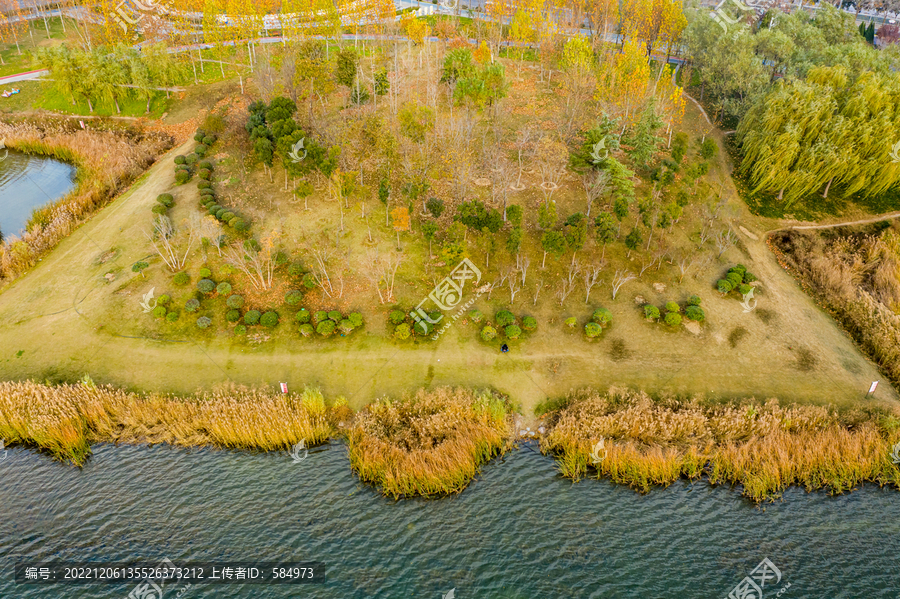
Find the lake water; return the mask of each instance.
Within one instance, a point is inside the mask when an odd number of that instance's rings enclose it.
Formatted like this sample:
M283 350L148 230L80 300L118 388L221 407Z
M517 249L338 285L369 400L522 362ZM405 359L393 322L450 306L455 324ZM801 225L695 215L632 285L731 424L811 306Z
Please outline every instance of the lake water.
M0 231L4 236L19 235L23 230L34 208L50 203L69 193L74 187L76 169L72 165L53 159L26 154L8 149L0 149L0 157L8 152L6 158L0 161Z
M527 446L487 465L477 480L460 495L438 500L388 500L359 482L349 469L345 446L338 443L312 450L304 461L295 464L286 452L262 453L166 447L96 446L93 459L81 471L21 447L10 449L0 465L0 598L125 598L135 585L45 586L15 585L12 565L19 560L121 561L138 559L158 561L315 561L324 563L325 584L298 587L197 584L167 589L166 599L423 597L438 599L454 588L456 599L521 598L724 598L766 557L780 570L782 578L763 587L764 598L898 598L900 590L900 492L869 486L838 498L791 488L780 502L757 507L740 498L736 489L682 481L644 496L605 481L587 480L574 484L558 475L553 461Z

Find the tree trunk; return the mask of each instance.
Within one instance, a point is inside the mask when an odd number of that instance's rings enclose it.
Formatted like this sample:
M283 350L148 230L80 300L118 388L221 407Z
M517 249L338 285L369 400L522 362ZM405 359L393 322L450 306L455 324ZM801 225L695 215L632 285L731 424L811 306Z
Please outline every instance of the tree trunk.
M823 198L827 198L828 196L829 190L832 183L835 177L831 177L827 184L823 194Z

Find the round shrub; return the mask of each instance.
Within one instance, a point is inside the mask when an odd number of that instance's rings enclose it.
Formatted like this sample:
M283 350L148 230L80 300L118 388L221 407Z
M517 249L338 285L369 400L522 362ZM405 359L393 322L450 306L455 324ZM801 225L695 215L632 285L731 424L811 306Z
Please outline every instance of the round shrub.
M729 269L729 272L736 272L742 275L747 272L747 267L742 264L738 264L733 267Z
M216 288L215 282L210 279L204 278L199 281L197 285L198 290L203 293L206 294L212 293Z
M170 295L164 294L158 298L157 303L159 305L166 306L170 303L171 299Z
M301 334L305 337L311 336L315 332L311 324L302 324L299 329Z
M191 172L191 167L185 164L181 164L183 165L177 165L175 168L175 172L176 174L181 171L185 171L189 173Z
M212 323L211 318L204 316L197 318L196 324L199 328L204 329L208 328Z
M216 290L217 294L224 296L230 294L232 290L231 284L223 281L216 286Z
M244 314L244 323L247 325L255 325L259 322L261 315L260 311L254 310L250 310Z
M236 322L240 319L241 315L239 310L235 309L232 309L227 312L225 317L227 322Z
M203 144L199 144L195 147L194 151L198 156L203 157L207 153L208 149L209 148L205 145Z
M671 312L665 315L664 322L668 325L674 327L679 326L682 321L682 317L679 313Z
M335 329L335 325L334 321L328 320L324 320L317 325L316 329L317 333L323 336L328 336L332 334Z
M310 322L311 316L307 309L303 308L296 313L295 318L297 322L302 324Z
M481 332L481 338L485 341L490 341L497 337L497 330L490 325L486 325Z
M191 179L191 175L189 171L183 170L179 170L175 175L175 180L177 184L185 184Z
M230 211L226 211L225 213L221 215L221 220L226 223L230 223L232 220L236 218L235 214L234 213Z
M691 306L700 306L702 302L702 300L699 296L695 295L692 295L687 301L688 305Z
M164 306L157 305L152 311L152 315L157 318L162 318L166 316L167 311Z
M179 319L179 314L176 310L171 312L166 313L166 320L171 323L171 322L175 322Z
M202 142L203 138L204 138L205 134L203 131L199 130L198 129L193 137L194 141L201 142Z
M246 232L250 230L250 222L242 218L238 218L236 223L230 223L233 228L237 231L242 232ZM304 278L304 284L306 284L306 280Z
M174 163L177 165L181 165L185 164L186 160L184 155L177 155L174 159Z
M207 267L202 267L199 271L199 276L202 278L209 278L213 275L212 274L211 270Z
M201 179L209 181L211 177L211 171L208 169L200 169L198 172L198 177Z
M393 335L395 338L403 340L410 338L411 332L410 325L404 322L400 322L395 328Z
M203 208L208 211L212 206L216 204L216 201L214 197L207 195L205 196L201 196L200 203Z
M510 339L517 339L521 334L522 332L519 326L513 324L513 325L506 326L504 330L504 334Z
M345 335L351 333L355 327L352 322L348 319L343 319L345 320L341 320L338 326L340 331Z
M207 146L211 146L216 141L216 137L212 135L208 135L202 138L202 140L198 140L198 141L202 141L203 144Z
M199 191L201 201L206 202L212 200L214 200L216 195L215 191L211 188L205 188Z
M590 322L585 325L585 332L586 336L590 338L594 338L600 335L602 331L602 327L598 324L594 322Z
M730 272L726 275L725 279L729 281L733 288L734 288L741 284L743 280L743 274L736 272Z
M570 328L574 329L577 324L577 318L575 317L570 317L565 319L565 324Z
M474 323L480 323L483 319L483 315L478 309L474 309L470 311L469 316Z
M337 323L338 322L342 319L342 315L339 311L334 310L330 311L329 311L327 315L329 319Z
M239 324L234 329L235 336L236 335L244 335L247 333L247 329L245 325Z
M758 280L756 276L750 272L748 271L743 274L743 279L744 283L750 283Z
M522 328L526 331L534 331L537 326L537 322L535 318L530 316L523 317Z
M185 311L192 313L197 311L200 306L199 300L193 298L186 301L185 306Z
M240 309L244 304L244 298L240 295L235 294L230 296L226 301L227 306L232 309Z
M167 207L170 207L174 205L174 197L170 194L164 193L157 196L157 202Z
M314 324L318 324L324 321L328 320L328 312L319 310L314 313Z
M305 272L303 265L299 262L292 262L288 267L287 271L289 276L294 277L301 277Z
M220 210L224 210L222 207L217 204L214 204L208 208L208 214L213 215L214 215Z
M224 276L230 276L236 273L238 271L231 264L225 264L220 267L220 273Z
M202 180L198 182L197 187L200 190L206 189L210 189L212 184L208 181L204 181Z
M733 287L732 283L725 279L721 279L717 281L716 286L718 291L723 294L727 294L728 292L732 291Z
M753 288L753 287L747 284L742 284L738 286L738 292L742 295L746 295L750 293Z
M505 327L511 325L515 322L515 317L510 311L506 310L500 310L495 316L495 320L498 327Z
M241 219L235 216L225 222L225 223L233 228L236 228L237 225Z
M155 214L159 214L162 215L166 214L167 210L167 206L160 204L156 204L152 207L151 211Z
M260 324L266 327L271 328L275 327L279 321L279 316L276 312L272 311L268 311L262 315L260 319Z
M363 324L363 318L361 314L357 312L353 312L348 315L348 319L354 327L361 327Z
M672 313L680 313L681 309L678 303L673 301L670 301L665 304L665 311Z
M204 169L212 171L213 169L213 165L211 161L207 160L202 160L197 163L197 168L202 169Z
M660 315L660 311L656 306L650 305L646 305L644 308L644 313L645 317L649 320L655 320L659 319Z
M193 153L186 155L186 164L190 165L194 165L199 159L198 155L194 153Z
M703 309L699 306L695 305L690 305L685 310L685 317L690 320L698 322L703 322L705 319L705 313Z
M182 286L186 285L190 283L190 277L188 273L182 271L175 274L173 278L173 282L177 285Z
M389 319L391 323L396 325L401 323L405 321L406 317L405 313L399 310L394 310L389 314Z
M593 321L602 327L606 327L611 323L612 319L612 314L609 310L604 308L600 308L593 313L592 318Z
M227 208L222 207L220 206L219 208L214 214L217 219L222 220L223 215L227 212L228 212Z

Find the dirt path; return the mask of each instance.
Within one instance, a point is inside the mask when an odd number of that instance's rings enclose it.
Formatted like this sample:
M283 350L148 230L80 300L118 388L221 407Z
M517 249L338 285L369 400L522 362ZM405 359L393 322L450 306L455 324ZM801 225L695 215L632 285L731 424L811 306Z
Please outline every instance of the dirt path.
M892 212L872 217L850 221L844 221L835 223L812 225L795 225L773 229L766 231L765 235L780 231L791 230L818 230L860 225L871 224L887 220L891 220L896 218L900 218L900 212Z

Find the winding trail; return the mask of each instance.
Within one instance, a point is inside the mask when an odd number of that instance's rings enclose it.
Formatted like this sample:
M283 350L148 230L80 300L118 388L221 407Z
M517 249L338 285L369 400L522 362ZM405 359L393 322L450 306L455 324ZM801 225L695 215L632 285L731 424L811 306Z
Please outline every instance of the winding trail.
M766 231L763 235L768 235L776 232L788 230L817 230L869 224L900 218L900 212L894 212L852 221L843 221L835 223L812 225L795 225L773 229Z

